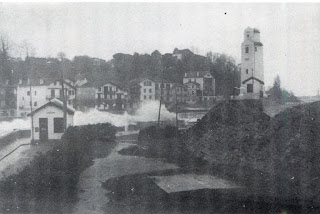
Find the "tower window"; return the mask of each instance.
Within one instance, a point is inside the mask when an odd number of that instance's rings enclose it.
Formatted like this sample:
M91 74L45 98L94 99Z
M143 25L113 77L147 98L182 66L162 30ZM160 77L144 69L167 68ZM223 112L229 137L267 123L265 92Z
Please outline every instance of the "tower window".
M246 74L248 74L248 69L246 69Z
M245 47L245 53L249 53L249 47Z

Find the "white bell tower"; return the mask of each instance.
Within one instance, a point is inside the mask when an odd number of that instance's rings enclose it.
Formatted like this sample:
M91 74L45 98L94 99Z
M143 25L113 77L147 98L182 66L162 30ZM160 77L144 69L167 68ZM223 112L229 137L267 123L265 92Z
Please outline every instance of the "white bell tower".
M241 46L241 89L242 87L241 94L244 99L257 99L261 98L264 94L264 77L263 54L263 45L260 41L260 33L259 29L247 27L244 32L244 40Z

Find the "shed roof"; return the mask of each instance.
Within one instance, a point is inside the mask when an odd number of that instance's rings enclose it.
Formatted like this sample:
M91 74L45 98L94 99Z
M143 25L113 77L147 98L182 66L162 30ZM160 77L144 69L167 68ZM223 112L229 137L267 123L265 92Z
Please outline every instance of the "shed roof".
M43 109L48 106L54 106L59 108L63 110L63 102L55 98L51 100L47 103L41 106L33 111L26 116L31 116L35 114L37 112ZM67 111L68 113L73 115L75 113L75 109L71 108L72 107L67 106Z

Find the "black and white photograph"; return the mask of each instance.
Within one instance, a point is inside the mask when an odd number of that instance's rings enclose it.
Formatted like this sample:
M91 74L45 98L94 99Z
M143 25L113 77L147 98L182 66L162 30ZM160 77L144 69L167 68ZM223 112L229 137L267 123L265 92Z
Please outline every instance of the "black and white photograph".
M37 214L274 214L320 214L320 3L286 2L158 2L0 2L0 213Z

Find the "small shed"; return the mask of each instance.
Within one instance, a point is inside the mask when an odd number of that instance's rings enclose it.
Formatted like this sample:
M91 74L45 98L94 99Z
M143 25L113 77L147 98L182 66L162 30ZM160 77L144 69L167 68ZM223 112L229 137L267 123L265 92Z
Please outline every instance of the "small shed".
M27 115L33 117L34 137L34 141L44 141L61 139L64 131L64 123L63 102L57 99L53 99L36 109ZM67 109L67 127L73 125L73 118L75 111L74 109L68 106Z

